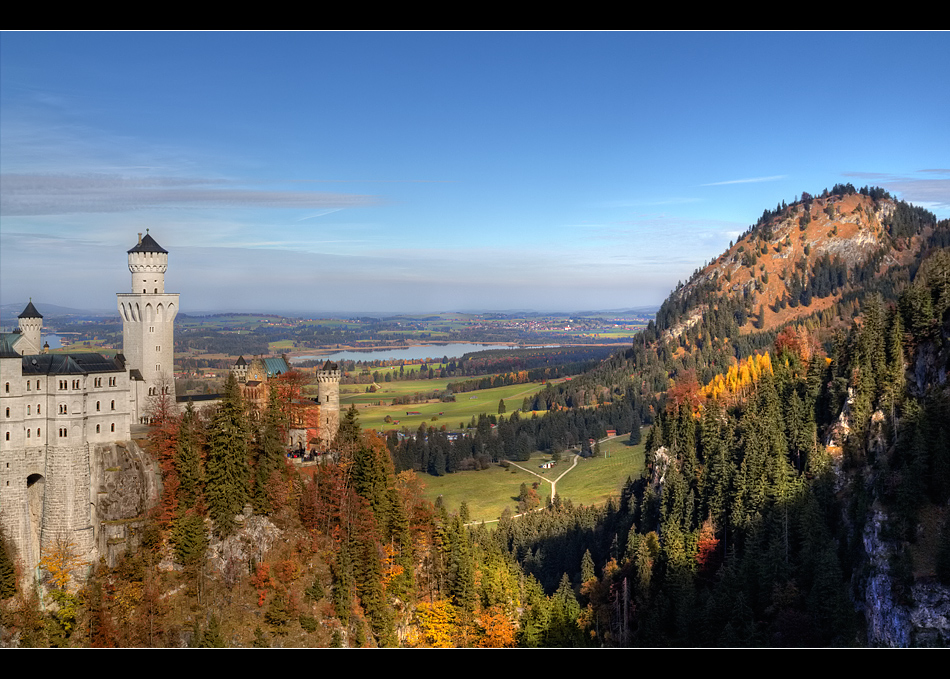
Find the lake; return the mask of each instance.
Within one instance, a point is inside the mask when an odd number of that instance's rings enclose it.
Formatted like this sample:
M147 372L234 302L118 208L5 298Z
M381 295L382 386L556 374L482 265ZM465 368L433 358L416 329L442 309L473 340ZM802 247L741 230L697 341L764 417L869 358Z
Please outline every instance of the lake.
M503 345L496 345L469 343L453 343L442 345L422 345L399 349L378 349L361 351L355 350L338 351L326 354L299 356L295 356L290 359L292 363L296 363L309 360L321 360L342 361L347 360L356 361L397 360L419 360L427 358L440 359L444 356L451 358L458 358L466 353L494 349L510 348Z

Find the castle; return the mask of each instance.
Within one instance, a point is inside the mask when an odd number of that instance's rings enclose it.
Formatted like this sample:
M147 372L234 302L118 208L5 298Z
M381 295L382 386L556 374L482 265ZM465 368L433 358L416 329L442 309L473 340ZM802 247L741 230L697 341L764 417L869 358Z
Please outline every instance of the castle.
M318 395L316 401L302 398L300 394L286 394L290 399L291 420L288 435L288 443L300 451L317 449L321 452L328 450L339 427L339 386L341 375L338 365L328 361L316 372ZM266 406L272 380L290 372L292 368L283 357L273 358L255 357L249 363L241 355L231 369L239 385L244 401L254 410L261 413Z
M97 353L50 354L42 345L42 316L31 301L19 316L16 331L0 334L0 526L15 545L23 565L31 572L39 563L42 552L66 540L87 563L102 554L112 540L106 521L134 517L159 493L148 481L134 483L137 489L116 500L119 466L133 468L127 477L147 478L151 462L131 440L133 429L148 422L149 410L156 397L164 394L175 403L174 360L174 322L179 306L179 294L164 292L168 253L147 232L127 254L132 279L131 292L117 294L118 309L123 325L123 350L113 358ZM316 437L325 449L335 435L339 420L339 370L329 362L318 374L320 410ZM122 504L125 515L115 508Z

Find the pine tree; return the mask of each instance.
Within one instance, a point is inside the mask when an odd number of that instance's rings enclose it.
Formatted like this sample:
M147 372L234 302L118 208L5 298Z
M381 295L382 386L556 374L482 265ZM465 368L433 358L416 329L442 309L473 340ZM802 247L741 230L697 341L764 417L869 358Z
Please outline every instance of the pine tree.
M194 507L199 499L203 482L200 461L200 445L198 439L198 416L190 401L180 423L175 452L175 466L179 483L178 492L178 505L177 509L179 513Z
M338 450L345 451L349 451L358 443L361 432L359 422L359 416L355 405L351 405L340 422L336 437L334 443L334 447Z
M242 399L234 374L230 373L226 383L224 397L209 426L206 490L210 515L214 522L217 535L228 536L234 532L236 515L242 512L248 499L250 473L248 461L247 429Z
M274 510L270 497L270 489L275 475L282 467L284 460L285 423L285 416L278 399L278 389L270 389L268 404L264 414L263 426L257 441L257 462L255 470L255 481L253 501L255 509L258 513L267 514Z
M595 567L589 548L584 553L581 564L581 582L585 583L595 578Z
M221 632L220 625L216 616L212 614L208 622L208 625L204 633L198 633L199 639L197 646L200 648L225 648L226 646Z

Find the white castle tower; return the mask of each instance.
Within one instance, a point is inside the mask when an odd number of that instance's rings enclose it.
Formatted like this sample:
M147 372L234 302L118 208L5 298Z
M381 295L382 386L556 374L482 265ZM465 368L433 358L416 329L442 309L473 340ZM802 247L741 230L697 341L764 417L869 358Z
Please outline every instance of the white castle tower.
M341 377L341 372L338 365L327 360L323 367L316 372L318 391L318 400L320 408L320 421L319 436L324 446L328 448L338 432L340 420L339 388Z
M168 394L173 407L175 402L174 367L174 321L179 307L179 293L165 293L164 276L167 268L168 254L147 232L144 237L139 233L139 243L128 251L128 264L132 277L132 293L117 293L118 307L123 324L123 351L132 379L130 396L133 422L145 423L154 396L164 393Z

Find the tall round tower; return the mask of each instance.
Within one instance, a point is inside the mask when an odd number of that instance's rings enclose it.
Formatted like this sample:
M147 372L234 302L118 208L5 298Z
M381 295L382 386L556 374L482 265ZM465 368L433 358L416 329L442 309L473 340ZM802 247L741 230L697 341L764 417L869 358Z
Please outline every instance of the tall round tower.
M316 372L318 391L318 399L320 407L320 425L319 436L325 447L329 447L336 435L339 427L340 418L339 388L341 377L341 372L338 365L327 360L323 367Z
M131 377L131 409L133 422L146 423L150 409L156 404L156 397L165 394L174 406L175 398L174 367L174 322L179 306L179 293L165 293L164 275L167 269L168 253L147 232L144 237L140 233L137 245L128 251L128 264L132 277L132 292L117 294L118 306L123 324L123 351Z
M26 355L39 354L41 350L42 316L37 310L31 300L18 318L19 329L21 334L21 338L18 343L17 348L22 355Z

